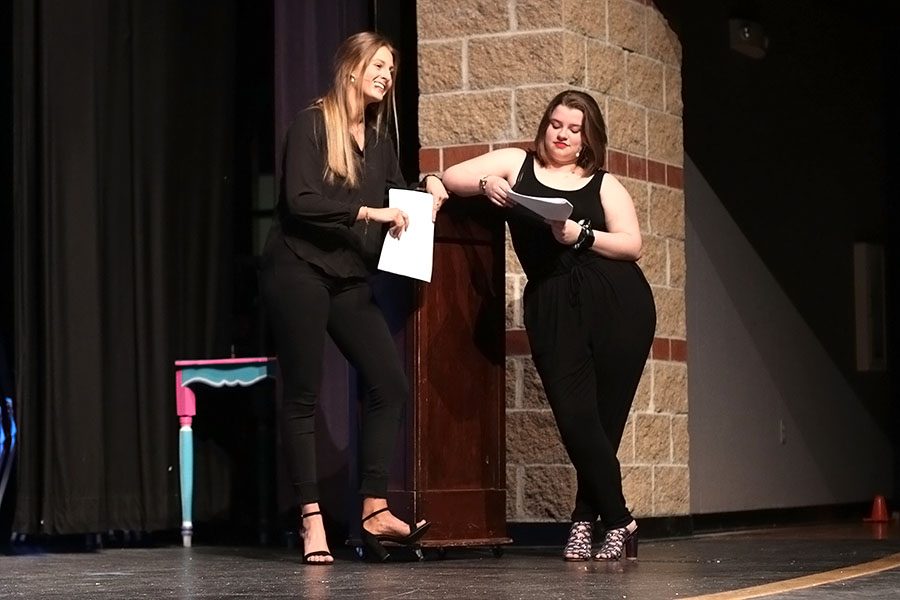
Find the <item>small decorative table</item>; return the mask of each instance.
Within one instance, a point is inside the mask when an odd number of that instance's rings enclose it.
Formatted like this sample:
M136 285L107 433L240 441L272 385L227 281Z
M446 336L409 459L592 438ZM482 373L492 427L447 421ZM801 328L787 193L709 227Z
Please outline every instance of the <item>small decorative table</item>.
M192 513L193 491L193 441L192 420L196 413L196 400L194 392L190 386L194 384L201 384L213 387L249 387L268 378L276 378L277 360L271 357L250 357L198 360L175 360L176 404L180 424L179 441L179 455L182 514L182 538L184 547L190 547L193 532Z

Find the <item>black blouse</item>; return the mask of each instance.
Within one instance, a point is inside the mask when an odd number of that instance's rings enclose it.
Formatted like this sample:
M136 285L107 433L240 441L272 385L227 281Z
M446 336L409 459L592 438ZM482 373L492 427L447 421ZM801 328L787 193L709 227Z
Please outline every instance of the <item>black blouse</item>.
M363 277L369 275L376 267L386 229L382 224L355 220L362 205L379 209L386 206L389 188L406 188L392 139L386 132L378 135L373 126L366 127L364 149L358 150L355 158L360 169L359 188L345 187L339 177L328 183L324 178L326 159L326 141L324 119L321 109L315 106L304 110L294 120L287 132L282 160L282 172L275 220L267 242L267 253L272 244L284 243L300 258L315 265L330 275L341 277Z

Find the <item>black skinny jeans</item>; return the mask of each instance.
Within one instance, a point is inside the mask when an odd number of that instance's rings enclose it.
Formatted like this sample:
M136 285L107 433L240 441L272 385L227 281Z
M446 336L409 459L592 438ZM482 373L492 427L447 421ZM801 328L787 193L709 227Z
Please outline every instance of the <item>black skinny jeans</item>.
M578 486L572 520L592 522L599 518L607 528L623 527L632 520L622 490L621 473L617 453L629 412L654 336L656 313L651 290L636 263L598 258L590 262L574 266L570 272L527 283L524 297L525 323L536 368L541 379L564 445L576 471Z
M366 395L361 420L362 427L359 445L359 494L385 498L388 484L388 472L409 391L409 387L398 352L382 312L374 303L371 287L365 279L357 278L344 279L332 277L293 255L287 248L279 248L263 268L260 275L261 290L270 326L275 340L283 386L282 433L293 486L301 504L319 501L315 448L315 409L321 386L323 356L327 333L361 376Z

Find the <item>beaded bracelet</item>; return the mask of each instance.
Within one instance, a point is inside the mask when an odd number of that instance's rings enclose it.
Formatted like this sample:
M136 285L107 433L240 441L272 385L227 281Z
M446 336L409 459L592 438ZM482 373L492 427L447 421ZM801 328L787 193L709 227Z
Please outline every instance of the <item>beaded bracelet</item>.
M577 251L580 250L592 248L595 238L595 234L592 228L590 219L584 219L578 222L581 228L577 241L573 244L572 248Z

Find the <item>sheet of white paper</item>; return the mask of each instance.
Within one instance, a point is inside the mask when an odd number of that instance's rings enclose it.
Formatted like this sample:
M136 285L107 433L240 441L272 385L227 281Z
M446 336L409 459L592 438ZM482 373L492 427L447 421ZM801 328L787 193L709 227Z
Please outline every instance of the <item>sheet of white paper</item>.
M402 189L389 189L389 206L399 208L408 214L409 222L408 227L397 240L388 234L385 238L378 266L380 270L406 276L428 282L431 280L433 263L434 225L431 219L433 202L432 194Z
M573 205L563 198L543 197L535 197L522 194L509 190L507 194L509 198L547 219L562 221L567 219L571 214Z

